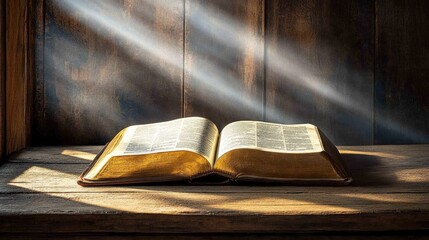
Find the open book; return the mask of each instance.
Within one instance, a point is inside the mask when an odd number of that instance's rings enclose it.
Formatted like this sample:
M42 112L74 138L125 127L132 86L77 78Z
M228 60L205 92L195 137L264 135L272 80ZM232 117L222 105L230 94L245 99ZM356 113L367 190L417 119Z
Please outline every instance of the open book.
M150 124L130 126L118 133L97 156L89 167L81 175L78 180L79 184L85 186L142 183L187 180L193 182L197 182L202 179L222 179L226 181L282 181L296 183L346 184L351 181L351 177L345 166L337 149L316 126L309 124L301 124L287 125L255 121L239 121L228 124L220 134L215 124L207 119L199 117L189 117L170 121ZM213 178L207 176L216 176Z

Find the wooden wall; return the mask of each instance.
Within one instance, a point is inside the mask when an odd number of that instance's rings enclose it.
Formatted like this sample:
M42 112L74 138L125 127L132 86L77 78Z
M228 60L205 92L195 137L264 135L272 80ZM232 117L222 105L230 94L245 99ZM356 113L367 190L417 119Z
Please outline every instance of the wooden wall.
M11 5L27 4L27 18L19 17L19 11L8 11L8 19L16 18L26 25L9 26L14 30L6 38L16 37L25 44L20 45L6 40L7 50L12 53L6 57L6 88L16 88L18 92L27 91L27 95L16 103L6 102L12 106L7 114L19 120L13 124L24 130L17 134L6 120L6 137L16 139L20 145L27 144L31 134L31 145L60 144L103 144L122 128L132 124L161 121L186 116L203 116L212 120L221 128L231 121L242 119L264 120L284 123L309 122L318 125L336 144L347 145L406 143L429 143L429 80L429 34L429 20L426 13L429 3L423 0L321 0L283 0L213 1L191 0L164 1L150 0L87 1L33 0L29 1L6 1ZM20 66L27 66L27 75L23 74Z

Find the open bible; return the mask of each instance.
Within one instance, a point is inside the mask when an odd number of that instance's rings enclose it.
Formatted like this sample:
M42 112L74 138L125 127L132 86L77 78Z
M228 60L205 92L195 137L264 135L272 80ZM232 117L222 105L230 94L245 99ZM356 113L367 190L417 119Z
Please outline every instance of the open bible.
M348 184L351 180L351 176L343 162L337 149L316 126L309 124L298 124L288 125L254 121L237 121L225 126L220 133L214 123L207 119L199 117L189 117L170 121L150 124L130 126L119 132L96 157L92 163L79 177L78 183L83 186L144 183L187 180L191 182L196 182L206 179L216 179L222 181L275 181L295 183L338 184Z

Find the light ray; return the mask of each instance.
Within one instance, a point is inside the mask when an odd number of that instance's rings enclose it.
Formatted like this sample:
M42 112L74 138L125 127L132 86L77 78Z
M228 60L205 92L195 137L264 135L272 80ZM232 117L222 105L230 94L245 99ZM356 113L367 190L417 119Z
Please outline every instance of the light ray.
M303 87L307 90L326 99L335 104L354 113L361 118L369 122L373 122L373 110L371 109L372 103L368 102L371 99L365 99L358 90L347 91L347 96L334 87L329 85L330 81L322 78L307 67L303 59L301 59L299 52L295 51L290 47L291 43L280 42L278 47L267 43L264 56L263 46L261 44L263 36L256 36L249 31L245 31L246 25L238 21L233 19L219 9L214 10L207 4L191 14L187 20L189 24L214 38L225 45L245 52L244 46L252 46L257 49L255 55L259 61L269 61L270 70L281 76L290 83ZM379 116L378 122L382 123L386 128L402 134L409 140L422 139L424 137L414 129L382 116ZM282 119L278 117L283 115L280 110L267 106L266 114L268 119ZM349 72L348 76L352 76L359 81L363 82L367 79L363 74L348 67L342 67ZM233 35L226 40L225 35Z
M62 155L70 156L73 157L87 160L91 161L95 159L96 154L81 151L73 150L68 150L66 149L61 152Z
M382 152L366 151L348 150L339 150L341 154L349 154L360 155L364 155L377 157L391 159L399 159L397 160L407 159L407 157L403 155L395 153L395 154L390 153L386 152Z
M107 32L113 32L119 37L129 42L138 47L141 52L139 55L141 60L147 62L152 57L158 59L166 64L170 67L179 69L183 69L182 53L173 48L163 39L157 36L156 32L151 31L144 26L144 23L139 22L132 18L129 19L127 24L121 19L116 16L107 16L102 10L108 10L105 12L115 12L116 6L104 2L90 1L73 1L70 0L57 2L59 6L71 12L77 12L85 18L88 18L89 27L103 36ZM219 98L219 102L215 103L211 101L205 103L218 107L220 101L224 105L234 102L244 106L246 111L259 112L261 111L260 99L256 99L247 93L243 93L237 94L236 88L231 87L231 84L235 84L241 81L224 72L222 68L217 66L211 62L202 63L204 67L195 69L192 73L192 77L198 80L204 88L211 89L214 93L221 94L224 98ZM166 66L161 66L157 65L161 70L166 68ZM125 48L124 51L129 51L129 48ZM102 3L103 7L97 6ZM199 99L203 101L206 99ZM292 118L292 116L287 117Z
M302 87L308 91L344 109L353 112L354 116L371 123L374 117L369 99L364 99L356 89L349 89L346 94L339 91L335 86L331 86L329 80L324 78L307 67L299 53L291 48L291 43L279 43L277 47L269 44L264 47L264 36L256 34L250 30L245 24L232 18L218 9L215 10L209 4L196 10L186 19L189 24L224 46L246 53L251 49L257 60L263 62L268 60L270 69L291 84ZM118 12L116 3L108 1L74 1L68 0L55 2L61 7L71 12L77 13L84 18L89 20L84 22L93 30L102 35L113 34L117 37L134 45L136 48L125 47L124 51L139 58L143 63L153 65L161 72L167 68L183 69L183 52L179 49L174 48L171 43L154 31L145 26L145 23L131 16L127 16L126 21ZM241 81L226 72L218 62L228 60L219 55L207 45L207 53L213 56L217 61L216 65L213 61L202 60L201 67L192 72L192 78L198 80L204 88L209 89L214 93L221 93L220 103L206 102L214 107L225 106L232 102L245 106L245 111L257 112L261 111L260 105L261 99L256 99L248 93L237 94L237 88L235 84ZM392 119L382 117L376 120L382 122L387 128L402 134L410 140L421 138L421 134L414 130ZM280 119L284 122L300 121L300 119L272 106L266 105L267 119ZM163 7L166 14L176 14L180 11L170 6L167 1L157 1L155 5ZM365 81L367 78L359 72L354 70L347 66L343 66L348 72L347 76L353 76L359 81ZM147 14L147 18L155 18L154 14L148 13L145 9L141 9L143 15ZM344 122L348 123L340 116L328 116ZM152 57L158 61L151 61ZM148 6L154 4L147 2ZM104 13L109 12L110 16Z

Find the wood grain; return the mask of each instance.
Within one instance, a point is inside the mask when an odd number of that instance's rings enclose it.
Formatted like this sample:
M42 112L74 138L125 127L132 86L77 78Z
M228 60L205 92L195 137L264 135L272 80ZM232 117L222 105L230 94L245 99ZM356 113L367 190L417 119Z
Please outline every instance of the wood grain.
M285 234L271 233L265 233L251 234L243 233L239 234L235 233L197 233L162 233L158 234L133 233L24 233L20 234L14 233L6 233L0 234L0 236L6 239L22 240L31 239L49 239L80 240L93 240L97 239L118 240L128 239L151 240L168 239L172 238L176 240L199 240L203 239L218 240L228 239L243 240L258 240L262 239L267 240L307 240L311 239L322 240L341 240L345 239L354 240L392 240L401 239L426 240L428 237L420 232L400 232L390 232L362 234L351 235L346 233L332 233L289 233Z
M44 120L45 119L44 112L44 44L45 34L44 30L45 8L45 0L33 0L31 3L31 10L29 14L29 23L31 24L30 33L30 44L31 50L30 67L29 71L30 75L30 82L32 85L32 90L27 99L31 99L31 103L27 108L31 114L30 122L26 125L30 134L30 144L38 146L42 142L39 136L42 136L41 131L45 131L46 127Z
M371 144L373 136L373 67L374 63L373 46L373 28L374 10L372 1L360 1L356 0L346 1L325 0L321 1L299 0L285 1L267 0L266 61L266 120L287 123L309 122L315 124L323 130L335 144L348 145Z
M43 97L36 98L36 101L43 101L42 108L35 110L44 112L35 114L43 118L36 127L38 136L34 143L39 144L100 144L110 140L118 131L126 126L179 118L181 114L181 87L183 67L183 2L127 0L125 1L67 1L46 1L44 32L45 36L44 49L44 79L37 84L44 84L35 88L43 89Z
M429 84L427 80L429 75L429 59L428 54L429 50L428 39L429 17L426 10L429 9L429 2L421 0L406 1L402 0L387 1L377 0L376 5L377 20L376 25L376 51L375 106L375 143L388 143L392 144L407 143L422 143L429 142L429 100L428 96Z
M31 141L31 145L38 146L47 141L43 139L43 137L48 129L45 114L45 88L44 80L45 72L44 73L45 65L44 53L45 51L45 14L46 6L45 8L46 0L34 0L32 5L33 9L31 19L33 22L32 34L34 43L33 68L32 74L33 77L32 82L34 86L32 108L32 121L30 125L32 138Z
M6 138L6 154L10 154L23 148L27 145L27 128L26 126L28 114L26 104L28 104L27 93L29 80L28 69L29 64L28 57L28 23L27 19L28 6L28 2L24 0L18 0L16 1L6 1L6 62Z
M5 94L5 83L6 79L5 72L5 23L6 18L5 15L6 14L5 7L6 3L5 0L0 0L0 163L4 158L6 153L5 148L5 139L6 141L5 132L5 122L6 118L5 113L6 99Z
M244 1L191 1L185 0L185 54L184 91L184 116L202 116L212 120L221 129L227 124L233 121L246 119L263 120L263 47L264 25L264 2L260 0Z
M102 148L99 146L31 148L13 157L10 162L0 167L0 216L7 216L8 222L0 222L0 231L15 232L31 232L70 233L75 232L98 233L104 232L129 233L249 233L338 232L399 231L428 230L429 208L429 158L429 145L410 145L408 146L368 146L340 147L340 152L350 168L355 180L353 185L345 187L306 187L250 184L246 185L200 186L192 186L175 183L171 184L84 188L76 184L77 177L90 162L89 158ZM52 225L58 219L61 224Z

